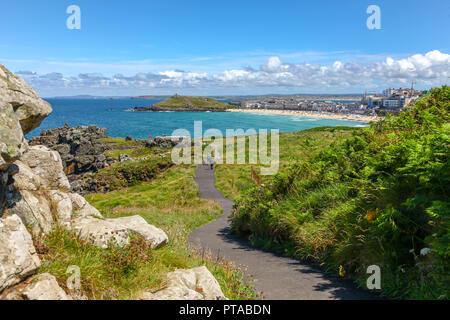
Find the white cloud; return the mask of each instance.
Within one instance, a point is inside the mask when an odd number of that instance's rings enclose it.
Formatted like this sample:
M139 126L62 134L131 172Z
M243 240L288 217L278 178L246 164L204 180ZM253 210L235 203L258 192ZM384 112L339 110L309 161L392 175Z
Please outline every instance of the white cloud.
M65 88L68 93L70 89L85 90L97 89L98 95L111 89L120 89L124 94L151 93L169 92L175 90L180 93L184 89L194 93L203 94L211 94L223 92L264 92L269 93L281 90L297 92L326 92L330 91L357 92L361 88L382 88L388 86L404 85L414 79L419 86L431 86L445 83L450 75L450 55L436 50L424 54L416 54L406 58L400 59L389 57L383 61L362 63L358 62L343 62L338 60L333 63L324 65L303 63L297 64L283 63L279 56L272 56L257 69L251 67L227 70L215 73L197 72L189 72L177 69L156 72L140 73L130 76L126 76L120 73L109 77L99 73L84 73L77 76L65 76L60 73L51 73L40 75L30 71L21 71L20 75L40 92L58 92L58 88ZM154 91L144 91L149 89L154 89Z

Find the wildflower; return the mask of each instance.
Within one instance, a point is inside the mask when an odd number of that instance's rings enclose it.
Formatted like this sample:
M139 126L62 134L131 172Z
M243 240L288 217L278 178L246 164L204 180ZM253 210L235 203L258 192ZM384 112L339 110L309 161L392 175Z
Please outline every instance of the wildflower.
M344 267L341 265L339 267L339 276L344 277L345 273Z
M412 253L414 252L414 249L410 249L409 252Z
M366 219L369 221L374 221L376 219L377 213L375 210L371 210L369 211L368 211L366 215Z
M436 237L437 235L437 233L432 234L433 237Z
M431 249L429 248L424 248L420 250L420 255L424 256L430 253L431 253Z

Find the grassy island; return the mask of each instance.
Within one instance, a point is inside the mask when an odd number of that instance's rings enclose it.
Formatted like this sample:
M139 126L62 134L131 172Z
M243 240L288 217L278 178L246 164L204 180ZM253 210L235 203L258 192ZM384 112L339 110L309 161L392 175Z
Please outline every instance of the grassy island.
M207 97L199 97L181 96L176 94L169 99L155 104L149 107L137 107L133 110L138 111L202 111L212 111L217 112L224 111L234 107L227 103L220 101Z

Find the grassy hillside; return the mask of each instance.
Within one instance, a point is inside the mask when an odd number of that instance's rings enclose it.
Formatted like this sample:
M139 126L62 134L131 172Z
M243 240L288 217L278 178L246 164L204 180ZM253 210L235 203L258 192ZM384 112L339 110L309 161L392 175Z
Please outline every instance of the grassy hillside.
M281 133L279 143L280 167L280 171L284 171L290 164L297 162L311 159L313 155L333 143L344 140L346 138L351 137L352 133L359 130L359 128L347 127L320 127L297 132ZM248 164L222 164L216 166L216 186L227 198L236 199L244 192L250 188L254 187L256 183L252 180L251 169L252 165ZM265 183L269 183L272 177L261 177ZM237 146L235 143L235 154L237 151ZM253 166L258 173L257 166ZM248 145L248 137L247 139L247 147Z
M151 108L160 109L166 109L171 110L182 109L193 110L218 111L232 108L234 107L224 102L218 101L214 99L205 97L194 97L174 95L174 96L164 101L154 104Z
M132 299L137 297L142 290L156 290L163 287L165 274L178 268L190 268L206 265L217 279L225 295L230 299L254 299L259 297L248 280L244 280L244 275L230 262L213 259L203 253L195 253L188 248L187 237L192 230L214 219L223 212L215 202L201 200L198 195L197 187L193 179L195 168L186 166L174 166L164 173L150 181L131 187L108 193L91 195L86 197L89 202L101 211L105 218L140 215L150 223L164 230L169 238L169 244L158 249L150 249L140 238L133 239L130 245L120 248L99 249L79 239L76 234L58 229L45 238L44 242L36 243L43 265L40 272L49 272L56 276L63 287L70 274L65 273L69 265L78 265L81 270L81 284L83 293L92 299Z
M335 143L311 153L307 152L282 167L277 175L264 181L264 185L258 186L247 175L247 181L238 177L233 186L222 177L227 174L226 167L219 166L222 176L218 181L219 185L237 198L232 224L232 231L250 237L255 244L284 251L285 254L317 262L330 272L355 279L364 287L368 276L366 272L368 265L378 265L381 269L381 291L389 296L416 299L448 299L450 285L450 198L449 125L450 87L443 87L432 91L416 102L415 106L397 116L391 116L366 128L355 130L347 139L340 137ZM282 157L293 155L295 148L308 150L306 142L300 138L285 150L282 143ZM307 143L321 142L321 138L316 138Z

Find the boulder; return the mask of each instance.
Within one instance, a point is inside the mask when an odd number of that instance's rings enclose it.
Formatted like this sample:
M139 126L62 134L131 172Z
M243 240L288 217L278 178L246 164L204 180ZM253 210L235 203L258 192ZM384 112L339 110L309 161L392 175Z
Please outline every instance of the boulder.
M37 254L30 234L29 234L22 221L17 215L13 215L0 219L0 292L7 288L20 282L21 280L37 271L41 264L40 260Z
M108 165L107 160L104 154L105 148L100 139L108 136L105 128L100 128L94 125L73 127L71 128L66 124L64 127L42 131L41 135L30 139L29 144L32 146L39 145L43 145L60 153L64 168L66 173L71 179L73 175L83 174L90 172L96 172Z
M133 161L133 159L127 154L119 154L119 162Z
M71 198L68 193L65 193L58 190L49 190L48 193L48 197L50 200L53 215L56 223L60 226L64 227L68 230L72 229L71 228L71 219L73 207Z
M149 242L152 248L158 248L168 243L168 237L166 233L162 230L152 225L148 224L144 218L138 215L123 217L108 220L120 224L124 226L129 230L133 231L142 236L145 240Z
M208 269L204 266L191 269L180 269L166 275L168 283L165 288L156 292L145 291L139 297L140 300L225 300L226 298L223 293L218 282Z
M47 234L51 232L56 225L63 226L68 229L71 229L71 219L72 215L83 216L83 217L91 215L101 217L101 214L79 195L68 192L70 185L63 171L61 160L58 153L43 146L31 146L27 152L8 169L15 172L11 183L6 191L6 207L5 212L10 215L16 214L28 225L32 228L33 234L37 234L41 233Z
M29 167L36 177L37 175L41 182L40 189L48 189L46 190L57 189L70 190L70 184L65 174L64 173L61 158L58 152L51 150L44 146L31 146L28 151L21 157L20 161ZM23 186L16 184L16 188L23 189Z
M112 219L100 219L92 217L82 217L73 219L72 223L72 227L82 239L89 241L94 245L101 248L106 248L112 243L122 247L130 242L130 234L133 232L141 236L154 248L160 247L168 242L168 238L164 231L149 224L140 216L130 216L132 217L127 217Z
M6 169L12 162L16 160L27 150L28 146L23 134L20 124L11 104L3 102L0 95L0 170ZM0 93L1 91L1 76L0 78Z
M30 226L34 235L38 235L41 233L47 234L51 232L53 228L56 224L53 218L50 200L45 192L40 191L34 192L26 190L15 190L11 200L10 206L7 207L5 211L7 215L16 215L21 218L23 222Z
M92 217L82 217L73 219L72 224L73 229L82 240L88 241L95 246L105 249L112 243L121 247L129 243L130 240L128 231L126 227L109 220L104 220Z
M0 63L0 105L3 110L5 104L9 104L13 109L19 122L23 132L25 134L38 127L44 118L45 118L53 111L49 103L41 99L37 93L22 79L16 75L12 73Z
M72 300L70 296L66 294L64 290L59 286L57 281L55 277L48 273L44 273L37 276L33 283L26 287L22 294L23 298L26 300Z
M72 216L77 217L84 217L93 216L98 218L102 218L102 216L100 212L94 207L87 202L84 197L76 193L69 193L68 195L72 201L72 205L73 209Z

